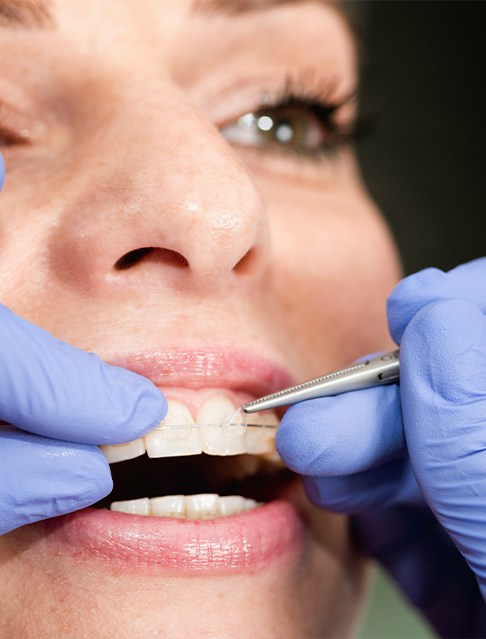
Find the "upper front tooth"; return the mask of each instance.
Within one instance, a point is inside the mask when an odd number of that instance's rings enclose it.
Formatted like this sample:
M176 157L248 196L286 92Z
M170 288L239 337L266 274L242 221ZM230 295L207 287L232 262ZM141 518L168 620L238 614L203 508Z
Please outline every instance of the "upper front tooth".
M224 425L235 413L235 407L231 401L225 396L213 396L204 403L197 416L197 423L202 424L215 424L215 426L209 426L202 429L201 434L203 452L213 455L234 455L241 454L246 452L245 433L245 426Z
M161 424L159 429L153 431L145 436L145 443L147 451L147 455L152 458L159 457L180 456L200 454L202 450L198 429L194 427L194 420L188 408L183 404L174 400L168 400L168 412L166 417Z
M273 428L257 427L247 427L246 436L246 451L250 454L256 454L271 453L275 452L276 430Z
M252 415L247 429L241 423L241 415L235 414L235 406L225 395L211 397L202 406L199 411L196 425L189 409L179 401L169 399L167 416L156 429L142 438L127 443L100 447L109 464L137 457L146 453L150 457L163 457L193 455L203 452L212 455L238 455L246 453L269 456L275 455L275 440L276 428L266 428L263 424L278 424L276 416L270 413ZM262 424L261 427L251 426L251 424Z
M144 439L140 438L127 443L112 445L102 445L100 448L109 463L113 463L135 458L144 454L146 451Z

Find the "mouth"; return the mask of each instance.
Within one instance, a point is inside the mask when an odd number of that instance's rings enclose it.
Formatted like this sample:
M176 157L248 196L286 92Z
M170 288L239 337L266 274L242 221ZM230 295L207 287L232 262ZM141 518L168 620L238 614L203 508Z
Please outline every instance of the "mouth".
M306 546L307 530L298 477L285 468L276 451L275 440L280 414L268 411L252 415L246 425L236 411L241 404L295 383L289 374L266 360L226 349L222 351L171 351L111 362L147 376L158 386L168 399L168 414L156 429L135 441L101 448L111 467L114 484L113 493L92 507L34 525L56 554L62 548L78 562L82 559L106 562L127 569L163 571L167 575L232 574L255 570L276 562L298 560Z
M231 398L219 391L206 392L194 415L187 403L169 397L167 416L156 429L140 439L124 444L100 447L111 465L114 487L113 493L94 506L136 515L188 519L213 519L241 513L258 507L277 498L294 477L282 464L275 448L275 436L280 418L273 412L252 414L250 423L245 423Z

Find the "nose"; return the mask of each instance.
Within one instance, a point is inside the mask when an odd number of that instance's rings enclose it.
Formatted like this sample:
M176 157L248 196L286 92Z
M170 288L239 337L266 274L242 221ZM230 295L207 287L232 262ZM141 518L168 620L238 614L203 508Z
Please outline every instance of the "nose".
M149 287L211 289L242 285L251 281L262 272L268 252L268 223L261 201L247 170L213 125L177 90L167 89L149 101L125 98L122 107L118 98L115 116L108 120L92 115L83 132L81 144L76 150L70 172L73 176L66 186L68 202L53 233L50 254L55 277L75 286L109 295L132 288L147 294Z

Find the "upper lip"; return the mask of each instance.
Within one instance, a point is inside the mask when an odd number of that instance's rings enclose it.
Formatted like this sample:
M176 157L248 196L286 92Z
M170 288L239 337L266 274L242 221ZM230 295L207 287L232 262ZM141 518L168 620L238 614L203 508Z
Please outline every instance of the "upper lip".
M110 364L125 368L148 378L157 386L165 389L171 387L193 389L221 388L244 393L255 398L274 392L295 384L295 380L286 368L269 359L249 350L222 347L211 348L193 347L162 348L157 350L145 351L104 359Z

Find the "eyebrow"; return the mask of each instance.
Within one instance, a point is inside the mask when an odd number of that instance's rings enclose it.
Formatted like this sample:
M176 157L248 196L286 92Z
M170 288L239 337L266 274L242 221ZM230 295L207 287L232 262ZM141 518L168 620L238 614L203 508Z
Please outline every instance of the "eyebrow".
M31 29L45 29L54 27L54 21L50 9L50 4L49 0L0 0L0 27Z
M308 0L195 0L192 6L192 12L205 14L210 13L220 13L232 15L243 14L258 11L267 10L271 8L290 4L294 5L310 1ZM321 4L331 4L334 0L313 0Z
M0 27L32 29L42 29L51 28L56 25L50 11L50 0L0 0ZM298 4L310 0L195 0L191 8L192 13L198 14L219 13L234 15L266 10L275 7L291 4ZM313 0L321 4L336 5L336 0Z

